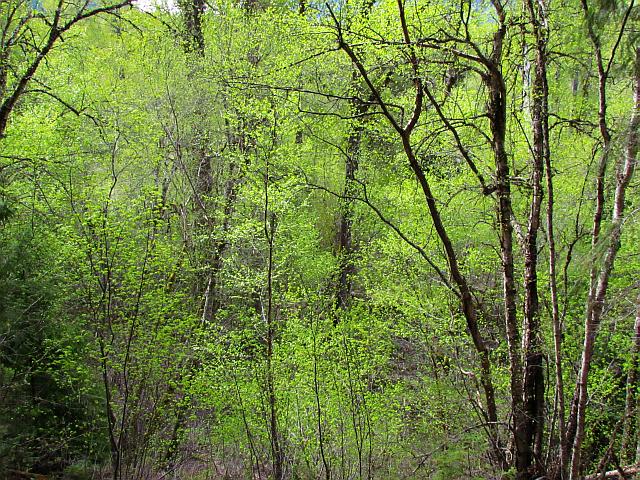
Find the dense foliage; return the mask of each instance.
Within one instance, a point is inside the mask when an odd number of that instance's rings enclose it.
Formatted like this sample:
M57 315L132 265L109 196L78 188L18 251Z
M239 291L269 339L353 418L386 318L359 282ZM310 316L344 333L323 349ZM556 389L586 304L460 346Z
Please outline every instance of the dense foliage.
M116 480L170 478L341 479L528 479L631 478L640 468L640 293L638 157L640 117L640 11L632 0L359 1L318 3L247 0L240 2L189 0L162 6L83 0L0 0L0 477L109 478Z

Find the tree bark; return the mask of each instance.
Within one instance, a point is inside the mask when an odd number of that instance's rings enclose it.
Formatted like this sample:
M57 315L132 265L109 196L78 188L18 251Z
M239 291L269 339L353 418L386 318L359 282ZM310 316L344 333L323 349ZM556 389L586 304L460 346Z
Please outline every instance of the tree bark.
M584 477L584 480L592 480L613 479L617 479L624 480L619 470L615 469L617 470L607 471L607 472L588 475ZM628 467L622 467L622 472L626 475L632 475L640 473L640 466L630 466Z
M606 90L608 74L605 69L600 41L593 28L587 0L581 0L582 9L587 25L588 36L594 50L598 73L598 123L602 144L602 152L599 159L596 175L596 196L591 235L592 251L593 255L590 276L590 284L587 303L587 311L589 311L590 299L594 297L597 280L597 273L595 253L600 239L600 234L605 202L604 181L608 162L611 138L607 123L607 105ZM578 399L580 392L580 385L578 380L571 404L571 409L567 425L565 443L568 449L567 458L573 455L574 443L578 420Z
M602 265L598 273L593 292L588 299L584 338L580 368L577 384L577 398L575 410L575 421L576 429L573 445L570 480L579 480L582 466L581 452L584 436L585 418L588 394L587 389L588 378L598 329L601 322L610 275L613 269L616 257L619 250L622 231L626 191L634 173L638 148L638 129L640 125L640 47L637 46L635 60L633 106L624 154L624 158L616 173L616 182L611 229L607 236L607 245Z
M484 79L489 92L488 111L495 165L497 204L497 218L499 226L500 248L503 277L503 293L505 328L507 337L510 372L511 411L513 422L513 435L515 454L516 480L527 480L532 460L532 450L529 442L528 423L524 408L523 391L523 371L521 359L521 342L517 316L517 293L515 275L513 249L513 214L509 165L506 144L507 107L506 102L506 89L501 70L503 41L506 34L506 15L500 0L492 0L499 23L493 39L493 50L487 66L488 71Z
M488 82L490 92L489 115L493 138L493 145L496 168L496 178L498 203L497 208L500 242L500 253L502 262L504 315L509 355L510 375L511 410L513 418L513 436L515 448L515 462L517 479L527 478L531 460L531 450L528 439L529 435L527 429L528 425L523 403L523 375L521 359L520 338L517 316L517 292L514 272L512 210L508 159L505 147L506 117L505 91L502 77L495 72Z
M553 172L551 166L550 150L545 158L545 167L547 194L547 214L546 219L548 248L549 252L549 285L551 300L551 307L554 348L555 376L555 387L557 407L558 431L560 450L555 474L552 478L565 479L568 461L568 448L566 440L566 435L564 383L562 364L562 338L563 334L560 318L558 296L556 262L557 256L555 243L554 224L554 203Z
M202 19L205 9L205 4L204 0L180 0L178 4L182 14L184 26L183 27L183 38L185 50L196 54L201 57L204 57L205 46L204 36L202 26Z
M533 194L530 207L527 232L524 245L525 262L524 279L524 313L523 346L525 364L524 369L524 407L528 422L525 430L528 443L531 449L535 466L530 473L540 475L544 470L542 463L542 442L544 430L544 383L543 356L540 333L538 281L537 275L538 261L538 251L537 238L540 225L543 194L542 181L546 164L550 162L548 112L548 90L546 66L547 61L546 50L546 34L547 22L544 4L538 2L535 7L532 0L527 0L526 4L535 38L535 69L531 100L533 136L533 165L532 180Z
M638 394L638 382L639 378L638 371L640 360L640 294L637 299L636 310L636 314L633 331L630 365L628 370L626 384L625 407L622 440L620 458L621 462L630 463L636 460L638 437L640 437L640 433L637 429L637 418L640 412L637 408L640 397Z
M356 174L358 169L364 125L362 117L370 107L371 103L359 102L355 99L351 104L351 109L355 117L347 141L345 160L345 171L343 196L340 200L338 235L338 257L339 263L338 284L336 297L337 307L345 310L351 302L353 277L356 272L353 255L354 251L352 227L353 221L353 207L356 191ZM357 85L357 73L352 74L352 84L355 89ZM337 323L337 316L333 320Z

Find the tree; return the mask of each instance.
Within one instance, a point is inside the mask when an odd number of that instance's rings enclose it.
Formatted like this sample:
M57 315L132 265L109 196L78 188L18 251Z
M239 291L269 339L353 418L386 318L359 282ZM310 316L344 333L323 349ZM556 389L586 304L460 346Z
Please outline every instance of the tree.
M636 166L640 55L635 44L636 3L454 2L392 0L334 3L179 2L177 10L141 11L118 6L24 3L4 3L3 105L40 54L44 56L8 113L0 156L0 243L9 254L0 257L0 447L11 475L98 475L118 479L164 476L391 479L402 478L587 478L632 475L637 469L638 284Z
M0 138L4 137L9 119L14 109L24 94L31 93L28 89L41 65L52 50L74 26L100 14L109 14L116 15L118 11L132 4L132 0L99 6L89 0L77 4L63 0L57 0L50 12L41 4L34 8L33 3L26 0L15 0L4 4L2 20L2 41L0 48ZM45 93L56 98L55 94L48 91L45 86L45 89L37 89L37 93Z

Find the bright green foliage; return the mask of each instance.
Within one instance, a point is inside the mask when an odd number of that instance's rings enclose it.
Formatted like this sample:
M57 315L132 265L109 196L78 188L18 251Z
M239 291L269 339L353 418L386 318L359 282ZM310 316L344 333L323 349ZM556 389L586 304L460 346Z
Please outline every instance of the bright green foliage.
M80 23L46 58L34 81L49 93L26 93L12 113L0 151L0 468L79 478L274 478L280 461L283 479L453 479L514 478L509 360L504 321L503 282L495 192L482 192L478 174L492 187L496 173L487 105L487 86L473 58L491 54L497 20L491 2L462 2L469 19L459 14L460 2L404 2L412 46L405 43L396 1L323 4L249 1L209 3L202 14L203 53L185 49L185 10L147 13L134 9ZM548 61L550 144L555 202L555 231L565 399L570 405L580 359L591 268L602 264L605 247L591 248L595 170L602 147L598 127L597 77L580 2L550 3ZM637 368L631 347L638 284L638 180L628 187L621 245L610 282L590 373L583 471L594 472L602 457L621 446L628 374ZM522 316L524 269L521 232L526 230L532 198L531 78L535 54L531 27L518 2L507 3L508 33L500 66L506 82L507 121L505 137L510 173L519 322ZM438 103L425 99L410 139L474 299L495 390L497 425L488 425L480 355L468 331L446 252L407 156L403 138L380 110L383 102L400 125L407 125L416 97L411 51L419 58L418 74ZM602 237L608 238L616 171L630 136L633 37L624 29L607 86L607 117L612 134ZM538 232L539 343L544 360L545 467L554 472L559 448L547 229ZM616 43L626 6L590 5L607 56ZM345 262L351 267L348 307L336 302ZM367 75L366 79L341 48L336 21ZM502 465L488 451L491 427L506 458ZM19 70L28 59L15 51L0 63ZM636 6L629 11L627 30L638 26ZM340 235L349 224L349 249ZM474 174L460 147L476 162ZM447 41L469 38L453 50ZM632 441L638 443L638 425L631 430Z

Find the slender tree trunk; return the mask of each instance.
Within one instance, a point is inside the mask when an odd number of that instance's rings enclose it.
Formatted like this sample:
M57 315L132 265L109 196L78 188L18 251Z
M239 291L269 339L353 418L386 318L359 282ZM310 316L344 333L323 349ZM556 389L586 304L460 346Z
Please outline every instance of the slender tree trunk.
M491 363L488 349L479 328L477 316L477 308L466 278L460 270L458 259L451 240L447 232L428 181L414 154L408 137L403 142L406 154L412 169L419 181L434 225L445 251L449 265L451 275L460 291L460 301L461 309L466 321L467 327L476 351L480 357L480 376L485 398L487 418L493 457L498 464L505 463L501 448L497 426L498 419L492 375Z
M352 295L352 286L353 276L355 272L355 266L353 262L353 240L352 236L353 200L351 200L354 188L355 173L357 169L357 158L353 155L357 155L356 151L349 149L347 154L347 158L345 164L345 176L344 199L341 199L339 224L338 229L338 253L339 267L337 291L336 298L338 309L345 309L349 306Z
M523 374L521 358L520 339L517 316L517 291L514 271L512 209L508 159L505 147L506 119L505 89L502 77L496 70L487 83L490 91L489 115L493 139L494 156L496 165L496 177L498 202L497 209L503 277L503 296L505 321L509 354L510 376L511 410L513 418L513 432L517 478L526 479L531 463L531 450L528 439L529 435L527 429L528 425L523 403Z
M347 146L345 158L345 180L343 196L340 200L338 242L339 270L337 292L337 307L341 309L347 308L351 302L353 277L356 272L353 255L354 251L352 228L353 218L353 205L356 192L356 174L358 169L363 129L364 129L362 116L369 108L370 103L353 101L351 107L352 112L357 118L352 119L353 123L347 141ZM355 72L352 77L352 86L357 86L357 76Z
M549 285L551 300L552 327L553 331L554 349L555 378L556 403L558 423L558 434L560 450L554 478L565 479L566 475L568 462L568 449L566 441L566 427L565 416L566 412L564 390L564 384L562 364L562 327L560 319L558 295L556 262L557 258L554 229L554 200L553 177L550 150L548 146L549 139L548 120L548 115L544 115L547 123L546 136L547 146L545 158L545 166L547 197L547 209L546 216L547 238L549 254Z
M604 256L602 265L599 270L593 291L588 300L583 347L577 386L578 390L575 419L576 430L573 445L570 480L579 480L582 464L581 452L584 436L585 418L588 394L587 389L588 378L598 329L602 319L605 298L607 293L609 280L620 245L622 230L626 191L634 172L638 150L638 129L640 125L640 47L636 47L636 51L634 79L634 102L624 154L624 158L617 170L611 229L607 236L607 246Z
M631 359L627 379L625 406L625 419L623 431L623 438L621 451L623 460L629 463L635 461L640 463L640 396L638 392L640 353L640 294L637 300L637 307L633 333L633 340L631 350ZM640 47L636 51L636 92L634 117L632 117L629 133L630 137L627 145L627 155L633 155L634 153L628 151L633 148L637 149L635 155L637 155L638 141L638 134L637 129L640 123L639 99L640 95ZM635 431L635 442L634 439L634 429Z
M554 341L555 383L557 409L559 445L560 449L557 468L557 477L561 480L566 478L568 459L568 447L566 441L566 427L565 416L566 412L564 390L564 384L562 364L562 328L559 311L556 266L557 258L554 233L554 203L553 176L550 158L546 158L547 197L547 236L549 252L549 284L551 299L553 337Z
M270 211L269 196L269 166L267 162L264 180L264 190L265 188L263 230L268 246L267 281L266 290L266 309L263 314L267 327L266 378L266 382L269 412L269 436L270 440L274 480L282 480L284 476L284 458L278 424L278 413L273 371L273 352L276 330L273 308L273 285L274 263L274 240L276 229L276 214Z
M638 393L638 382L639 378L638 371L640 359L640 294L636 303L636 314L633 333L630 364L627 376L626 386L625 409L621 453L620 457L622 462L630 464L635 460L637 443L640 433L637 429L636 420L636 416L640 416L640 411L637 410L638 401L640 400Z
M516 480L525 480L529 478L532 461L532 451L530 440L529 426L525 412L523 383L524 379L521 355L521 341L517 316L517 294L513 250L513 211L511 199L511 184L506 142L507 111L505 82L501 70L504 39L506 35L506 13L500 0L491 0L498 19L498 27L494 33L492 53L486 64L487 71L484 78L489 94L487 115L489 119L495 165L497 204L497 216L499 231L503 278L503 294L505 327L507 338L510 374L511 413L513 424L512 436L515 449ZM532 296L531 301L536 302Z
M535 69L531 100L533 136L533 164L532 181L533 193L529 215L527 232L524 245L525 266L524 275L524 326L523 330L524 374L524 406L528 424L525 430L535 465L531 473L538 475L545 471L542 462L542 444L544 429L544 380L543 357L540 333L538 280L537 276L538 260L538 249L537 238L540 226L543 194L542 180L544 175L545 164L549 163L548 91L546 65L547 61L546 50L546 33L547 25L545 7L543 3L537 2L535 7L532 0L527 0L526 4L535 38Z
M365 103L355 96L350 102L350 109L353 116L347 143L345 159L345 181L342 199L340 200L338 242L339 268L338 283L336 303L339 309L346 309L350 304L353 292L353 278L356 272L354 261L354 251L352 227L353 223L353 208L357 185L356 178L359 162L365 118L365 114L370 110L374 100L372 92L368 92L369 101ZM351 86L355 93L361 91L358 71L354 68L351 78ZM368 1L362 13L367 19L373 4ZM300 14L303 10L304 0L300 0ZM334 325L339 320L338 316L334 316Z
M220 276L223 266L224 256L229 245L228 235L231 228L231 221L235 207L241 177L240 171L235 162L231 162L229 170L229 177L225 183L223 194L222 218L218 237L214 239L211 251L211 256L208 262L208 266L209 270L204 298L204 303L202 313L202 324L211 324L222 306ZM208 228L212 229L213 225L209 224Z
M607 107L606 88L608 76L604 64L599 38L596 34L591 23L587 0L581 0L582 7L584 16L587 22L588 36L594 49L598 73L598 125L602 142L602 152L599 159L596 175L596 200L591 234L592 240L592 265L590 275L590 284L587 303L587 319L589 316L591 299L595 297L598 273L596 255L598 248L605 201L605 176L608 163L611 138L607 123ZM567 458L572 455L578 420L578 400L581 387L579 381L577 381L571 405L571 409L567 424L565 443L568 449Z

